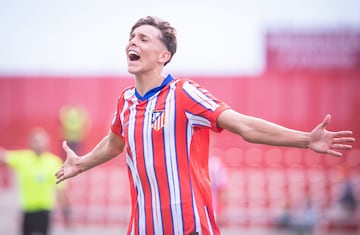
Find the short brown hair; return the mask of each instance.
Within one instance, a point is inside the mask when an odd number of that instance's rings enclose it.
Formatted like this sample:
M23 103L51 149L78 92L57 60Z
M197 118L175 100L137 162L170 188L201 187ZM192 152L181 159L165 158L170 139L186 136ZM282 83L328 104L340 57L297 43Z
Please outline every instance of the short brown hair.
M167 48L167 50L171 53L171 57L170 58L164 65L168 64L171 60L173 56L176 52L177 47L176 30L175 28L170 25L170 23L157 17L149 16L148 16L138 20L131 29L130 34L133 33L134 30L140 26L145 25L150 25L155 27L161 31L161 33L162 37L160 39L164 44Z

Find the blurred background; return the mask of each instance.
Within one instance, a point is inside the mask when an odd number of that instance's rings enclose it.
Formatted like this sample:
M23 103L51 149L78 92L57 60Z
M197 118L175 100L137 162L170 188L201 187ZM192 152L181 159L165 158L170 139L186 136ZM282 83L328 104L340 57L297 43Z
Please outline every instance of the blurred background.
M51 133L51 151L64 158L60 145L63 139L70 139L80 154L87 152L108 132L118 96L126 86L133 84L133 79L127 72L125 49L131 27L140 16L155 15L169 20L178 32L178 51L165 70L176 76L193 79L207 88L216 96L244 114L253 115L293 128L309 131L329 113L333 116L329 130L348 129L353 131L355 138L360 139L360 3L356 0L281 0L167 1L160 0L146 1L85 0L71 1L16 0L10 1L0 0L0 146L9 149L26 148L28 131L35 126L42 126ZM353 145L354 149L337 158L315 154L307 150L272 147L249 144L231 134L225 132L213 136L212 154L220 158L226 170L217 216L223 234L281 234L359 234L360 218L359 210L356 206L360 196L360 145L358 141ZM61 213L54 212L53 234L124 234L128 223L130 208L126 163L122 155L114 160L69 181L69 192L72 208L72 228L63 227ZM0 166L0 230L9 235L18 233L19 209L16 182L12 172L4 166ZM352 207L345 201L350 198Z

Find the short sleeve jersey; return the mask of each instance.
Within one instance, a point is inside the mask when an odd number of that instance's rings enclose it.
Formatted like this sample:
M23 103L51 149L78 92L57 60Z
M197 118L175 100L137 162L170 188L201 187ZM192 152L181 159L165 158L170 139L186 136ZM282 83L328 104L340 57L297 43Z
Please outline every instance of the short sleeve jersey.
M113 133L124 139L127 145L126 154L131 189L132 207L131 218L127 234L190 234L194 232L201 234L220 234L214 219L211 195L208 165L209 130L219 132L222 130L217 125L216 121L220 113L229 108L225 103L218 100L200 85L191 80L178 79L169 74L162 84L146 93L143 97L139 95L134 87L126 88L119 98L111 129Z
M40 156L36 156L34 152L30 150L17 150L15 151L9 151L7 155L6 162L15 172L18 181L21 203L24 210L28 212L43 210L50 210L54 208L55 204L56 177L54 176L54 172L61 166L62 160L58 157L48 152L44 153Z

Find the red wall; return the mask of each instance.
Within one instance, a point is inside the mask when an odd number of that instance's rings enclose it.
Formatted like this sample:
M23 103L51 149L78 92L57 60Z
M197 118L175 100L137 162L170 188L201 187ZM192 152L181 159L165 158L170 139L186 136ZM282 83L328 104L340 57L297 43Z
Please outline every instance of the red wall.
M360 124L359 120L360 104L360 78L359 74L345 75L335 75L327 74L317 75L313 74L275 75L268 74L260 77L190 77L206 87L215 95L229 104L235 109L243 113L253 115L291 127L310 131L329 112L333 118L329 128L333 130L342 129L352 129L356 138L360 140ZM84 105L89 111L92 121L91 131L85 143L86 150L90 149L108 130L118 96L124 87L134 83L131 77L23 77L12 77L0 76L0 146L7 148L26 147L26 136L31 127L37 125L43 126L51 132L53 140L52 150L60 154L60 144L61 140L58 119L59 109L64 105L70 103L78 103ZM227 133L222 133L218 141L220 145L225 147L249 145ZM358 141L354 146L360 146Z
M323 157L315 158L312 152L305 150L283 149L260 146L254 146L225 131L218 135L213 135L216 139L215 148L229 166L229 196L224 205L222 217L225 224L240 225L260 225L271 218L271 212L282 207L278 203L299 198L303 201L308 193L320 205L326 205L335 197L340 185L330 180L337 171L333 166L345 162L350 164L357 178L359 174L359 164L358 157L360 144L358 140L354 145L357 150L346 152L344 158ZM334 119L328 128L332 130L347 129L353 130L356 138L360 140L360 124L359 120L360 104L360 76L355 74L350 75L318 74L286 74L280 75L268 74L257 78L235 77L191 77L196 81L208 88L212 93L242 113L253 115L297 129L310 130L329 112ZM31 127L39 125L45 127L52 134L52 151L62 155L60 129L58 118L59 111L62 106L69 103L79 103L87 108L93 121L85 143L85 151L89 150L107 133L115 108L118 96L123 88L133 83L132 78L96 77L3 77L0 80L0 146L11 149L26 147L26 137ZM75 223L113 223L127 225L130 209L129 193L127 189L126 165L124 157L121 156L105 165L70 180L71 202L74 213L72 218ZM317 164L320 160L324 165L330 165L334 168L319 168L317 174L330 176L325 185L327 190L320 189L317 181L296 185L294 193L290 188L274 189L279 192L278 199L274 199L271 193L271 184L265 180L257 183L268 186L255 188L256 197L253 198L252 189L246 182L254 175L260 175L265 179L271 178L267 173L271 165L264 162L279 162L283 161L285 170L277 168L278 173L288 172L293 161L297 168L298 161ZM8 169L0 166L0 187L10 185ZM250 165L261 162L265 170L255 171ZM287 180L291 175L281 178L282 182L275 185L295 185ZM261 219L250 216L253 208L257 212L261 208ZM304 164L301 171L306 179L311 179ZM240 220L239 213L245 212L246 221ZM316 194L306 189L316 188ZM55 213L55 218L59 221L62 217ZM244 174L244 180L237 177ZM117 190L120 184L122 190ZM260 201L259 195L263 196Z

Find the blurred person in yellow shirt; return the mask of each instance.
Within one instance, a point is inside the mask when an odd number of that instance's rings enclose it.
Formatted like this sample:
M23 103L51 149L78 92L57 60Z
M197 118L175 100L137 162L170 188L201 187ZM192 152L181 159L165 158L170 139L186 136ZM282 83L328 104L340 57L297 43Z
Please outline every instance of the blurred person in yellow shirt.
M69 204L66 192L66 184L56 185L56 179L53 172L57 170L61 166L62 162L61 158L47 151L49 144L49 137L47 133L44 129L37 127L32 130L29 139L29 149L15 150L6 150L0 147L0 162L6 163L10 168L14 170L18 183L20 196L20 201L23 214L21 231L23 235L31 235L35 233L39 235L45 235L49 234L51 219L51 213L58 202L61 207L66 225L69 225Z
M82 150L82 143L90 125L89 117L88 113L86 109L80 105L69 105L71 104L63 106L60 110L59 119L60 119L61 129L62 135L64 140L66 140L68 144L74 151L78 152Z

